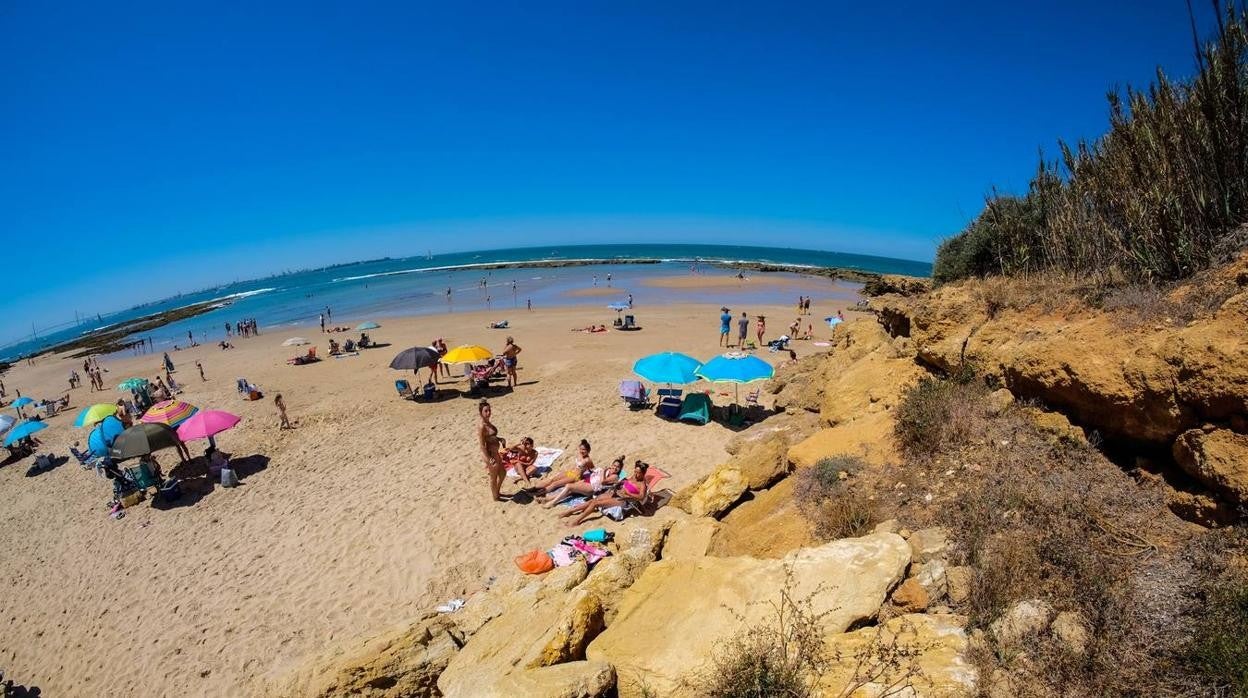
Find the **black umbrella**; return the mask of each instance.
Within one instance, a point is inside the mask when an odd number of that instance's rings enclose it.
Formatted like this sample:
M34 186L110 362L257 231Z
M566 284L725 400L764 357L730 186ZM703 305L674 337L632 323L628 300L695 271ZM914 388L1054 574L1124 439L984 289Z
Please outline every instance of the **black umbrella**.
M402 351L391 361L390 368L400 370L417 370L421 368L434 367L438 362L440 357L436 350L428 347L412 347Z
M179 448L180 441L175 430L167 425L159 423L139 423L127 429L117 436L109 450L109 454L112 459L119 461L146 455L165 448Z

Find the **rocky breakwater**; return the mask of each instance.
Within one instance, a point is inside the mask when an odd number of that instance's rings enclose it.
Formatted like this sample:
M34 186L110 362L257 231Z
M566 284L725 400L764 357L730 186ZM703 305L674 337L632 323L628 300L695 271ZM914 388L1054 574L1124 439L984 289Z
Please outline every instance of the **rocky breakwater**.
M1176 466L1202 488L1235 508L1248 504L1248 419L1248 262L1247 256L1201 280L1160 297L1143 318L1138 310L1103 311L1077 299L1052 297L1044 287L1006 279L952 283L918 296L885 295L872 301L882 325L892 336L908 341L922 365L953 374L969 366L989 380L996 380L1017 398L1037 401L1066 415L1074 424L1097 434L1115 450L1138 456L1145 470ZM1180 318L1186 308L1203 305L1204 311Z

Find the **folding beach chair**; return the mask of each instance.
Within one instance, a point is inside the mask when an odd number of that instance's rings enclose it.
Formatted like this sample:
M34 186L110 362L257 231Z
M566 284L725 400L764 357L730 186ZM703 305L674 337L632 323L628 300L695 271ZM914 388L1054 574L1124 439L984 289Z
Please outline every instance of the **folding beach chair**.
M408 381L404 379L399 379L395 381L395 388L401 398L415 400L416 396Z
M662 481L670 477L668 473L652 465L647 470L645 477L647 488L646 496L640 501L632 501L626 502L626 512L648 517L653 514L657 508L667 501L670 497L659 496L657 492L657 485Z
M759 405L760 389L756 388L746 395L746 402L747 406L755 406L755 407Z
M619 384L619 396L632 408L642 408L650 406L651 402L650 397L650 392L640 381L634 380L621 380Z
M677 417L679 421L704 425L710 421L710 398L703 393L691 393L684 398Z

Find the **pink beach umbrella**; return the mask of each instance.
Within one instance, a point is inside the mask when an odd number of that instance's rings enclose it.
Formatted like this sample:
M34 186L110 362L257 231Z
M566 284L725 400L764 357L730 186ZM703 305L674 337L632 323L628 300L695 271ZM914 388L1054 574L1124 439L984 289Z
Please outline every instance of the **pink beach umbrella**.
M177 431L179 438L183 441L187 441L199 439L208 439L211 446L215 448L214 436L235 426L242 420L239 416L224 411L212 410L200 410L178 426Z

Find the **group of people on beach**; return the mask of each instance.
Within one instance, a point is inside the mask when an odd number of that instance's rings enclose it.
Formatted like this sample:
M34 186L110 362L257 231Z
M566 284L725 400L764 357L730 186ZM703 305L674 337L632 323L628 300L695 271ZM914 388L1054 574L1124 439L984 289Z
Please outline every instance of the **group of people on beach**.
M731 333L733 317L729 308L721 307L719 343L721 347L730 348L734 346L731 342ZM745 348L749 332L749 314L743 310L737 321L737 348ZM766 317L760 314L756 316L755 333L757 345L762 347L766 330Z
M577 526L598 511L618 521L629 507L641 507L648 498L649 486L646 475L650 465L637 459L630 473L624 474L626 457L618 456L606 467L597 466L591 458L591 444L585 438L580 441L571 467L561 470L552 470L541 480L533 481L539 475L536 463L539 455L530 436L523 437L518 444L509 447L492 420L492 407L486 399L478 403L479 419L477 437L489 479L491 501L514 501L518 494L525 493L550 508L572 497L585 497L583 501L570 508L560 516L575 519L570 523ZM514 475L516 484L525 483L516 493L505 495L500 492L510 470Z
M253 318L237 321L233 326L228 322L224 323L225 337L228 338L232 336L231 332L233 331L233 335L241 338L245 338L258 335L258 322Z
M103 369L99 366L97 358L92 356L84 359L83 364L83 372L86 373L91 383L91 392L102 391L106 390L103 380L102 373ZM74 369L70 375L70 385L71 389L80 385L80 377Z

